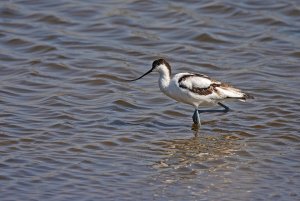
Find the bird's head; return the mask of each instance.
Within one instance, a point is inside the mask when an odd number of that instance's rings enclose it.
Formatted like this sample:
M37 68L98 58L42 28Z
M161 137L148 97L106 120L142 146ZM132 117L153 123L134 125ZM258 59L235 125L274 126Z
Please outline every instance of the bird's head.
M143 77L152 72L167 73L165 74L171 75L171 68L168 62L165 60L161 58L156 60L152 63L152 68L147 72L138 78L130 81L135 81L142 78Z
M171 68L168 62L165 60L161 58L156 60L152 63L152 71L158 72L163 71L167 71L171 72Z

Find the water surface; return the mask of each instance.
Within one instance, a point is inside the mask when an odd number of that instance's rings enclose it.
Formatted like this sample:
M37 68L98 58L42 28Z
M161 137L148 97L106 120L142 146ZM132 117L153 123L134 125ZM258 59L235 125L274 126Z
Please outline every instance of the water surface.
M300 65L300 3L294 0L282 1L184 1L99 1L59 0L45 1L23 0L5 1L0 2L0 178L1 200L201 200L299 200L300 178L300 136L299 132L300 92L299 87ZM126 83L121 80L135 78L150 69L153 60L162 56L170 62L174 72L188 71L199 72L232 84L254 95L256 99L250 102L233 102L229 104L232 111L226 114L202 114L203 125L197 138L191 129L193 108L187 105L179 104L165 96L158 90L157 75L154 73L135 83Z

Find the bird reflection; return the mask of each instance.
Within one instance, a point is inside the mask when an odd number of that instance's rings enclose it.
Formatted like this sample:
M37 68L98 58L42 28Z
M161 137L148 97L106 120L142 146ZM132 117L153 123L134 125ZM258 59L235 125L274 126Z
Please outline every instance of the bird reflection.
M208 136L201 134L200 136L196 136L189 139L178 139L167 141L163 141L159 143L167 153L167 157L156 163L153 167L156 168L187 168L191 170L194 170L198 168L203 169L217 168L219 166L225 163L224 158L228 156L233 155L239 146L238 142L239 138L235 136L223 135L218 137Z

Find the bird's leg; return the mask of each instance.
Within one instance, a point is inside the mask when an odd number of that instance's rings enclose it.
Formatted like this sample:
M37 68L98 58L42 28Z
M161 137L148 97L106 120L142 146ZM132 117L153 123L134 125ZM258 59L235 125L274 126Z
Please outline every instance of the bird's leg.
M228 107L220 102L218 102L218 105L222 106L224 109L223 113L224 111L226 114L229 110L229 107Z
M192 117L193 118L193 122L198 125L200 126L201 125L200 116L198 112L198 109L195 109L195 111Z

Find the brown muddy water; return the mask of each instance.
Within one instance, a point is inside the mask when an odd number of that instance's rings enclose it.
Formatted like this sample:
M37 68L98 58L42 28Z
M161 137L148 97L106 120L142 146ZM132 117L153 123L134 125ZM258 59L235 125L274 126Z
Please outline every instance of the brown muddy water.
M1 200L300 200L300 133L300 2L295 0L233 1L204 0L200 1L143 1L129 0L125 1L71 0L1 0L0 5L0 187ZM202 114L203 125L197 138L191 129L193 108L165 97L159 90L157 82L158 75L154 73L135 83L122 82L122 79L136 78L150 68L153 60L164 56L171 64L175 72L189 71L202 73L237 86L254 95L256 99L247 103L233 102L229 104L232 111L226 114Z

